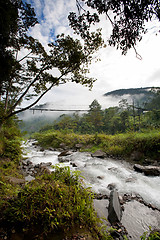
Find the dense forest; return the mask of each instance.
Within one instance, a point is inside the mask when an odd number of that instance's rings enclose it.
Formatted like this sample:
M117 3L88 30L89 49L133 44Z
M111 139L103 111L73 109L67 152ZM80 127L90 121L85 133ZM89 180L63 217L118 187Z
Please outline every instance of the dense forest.
M154 97L148 99L142 106L133 99L131 104L128 103L127 99L121 99L118 106L112 107L102 110L102 106L98 102L96 99L90 104L88 112L84 113L78 112L60 115L56 120L53 114L53 117L47 117L47 114L40 116L40 113L37 118L32 116L29 120L24 120L23 124L20 124L22 131L28 131L28 133L32 133L39 130L44 131L49 129L60 130L72 131L76 133L84 134L95 133L95 132L100 133L111 134L124 133L130 131L138 131L146 129L150 130L155 128L159 128L160 122L160 97L159 93L154 93ZM39 109L43 109L43 106L39 106Z

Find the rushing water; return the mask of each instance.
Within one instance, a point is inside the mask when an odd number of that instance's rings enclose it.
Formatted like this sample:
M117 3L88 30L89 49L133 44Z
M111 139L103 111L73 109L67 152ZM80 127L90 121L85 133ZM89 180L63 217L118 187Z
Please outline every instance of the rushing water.
M143 198L145 202L150 203L159 209L160 209L160 177L152 177L144 176L143 174L135 172L130 164L120 160L114 160L110 158L103 159L95 158L91 157L90 153L73 152L72 154L62 158L66 161L61 165L65 166L69 166L73 169L80 170L83 177L86 185L91 187L94 192L108 195L111 191L106 187L110 184L115 184L116 188L121 195L126 194L124 193L139 195ZM139 239L139 237L144 231L148 230L149 226L156 228L160 226L160 214L157 210L155 211L135 201L130 203L125 204L125 210L123 215L122 222L125 226L129 232L131 239ZM45 163L50 162L54 165L59 163L58 158L59 152L49 150L41 151L39 147L34 146L31 141L24 144L25 151L29 160L34 164L45 162ZM73 168L71 163L75 164L77 168Z

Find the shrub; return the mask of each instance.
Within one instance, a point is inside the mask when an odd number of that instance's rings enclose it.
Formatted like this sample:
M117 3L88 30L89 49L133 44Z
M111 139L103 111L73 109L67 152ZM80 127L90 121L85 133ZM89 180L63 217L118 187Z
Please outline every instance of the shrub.
M76 172L71 174L69 167L62 168L56 167L55 171L48 175L44 175L38 178L27 185L25 187L22 191L20 191L17 197L7 202L3 214L3 222L5 222L9 228L14 227L17 229L21 229L25 228L27 231L31 231L31 227L33 229L37 228L42 232L47 233L51 231L58 231L56 230L66 231L70 228L77 224L88 226L93 228L96 224L98 219L97 218L93 208L92 197L92 193L87 189L83 188L78 179L79 174Z

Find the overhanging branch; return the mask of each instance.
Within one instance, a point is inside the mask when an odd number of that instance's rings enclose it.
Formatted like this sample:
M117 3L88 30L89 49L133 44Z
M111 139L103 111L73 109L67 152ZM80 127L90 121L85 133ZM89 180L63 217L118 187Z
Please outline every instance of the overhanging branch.
M15 109L16 106L20 103L23 98L27 93L29 90L37 80L41 73L45 70L46 66L42 68L35 78L29 85L19 98L13 106L11 107L10 112L14 111L12 110Z
M18 64L20 62L29 56L32 52L33 51L30 52L25 56L18 61Z
M10 113L6 116L6 120L7 119L12 116L24 111L34 106L47 92L52 89L52 86L53 88L56 84L66 73L62 74L59 78L57 78L55 82L51 84L51 86L42 93L34 102L26 107Z

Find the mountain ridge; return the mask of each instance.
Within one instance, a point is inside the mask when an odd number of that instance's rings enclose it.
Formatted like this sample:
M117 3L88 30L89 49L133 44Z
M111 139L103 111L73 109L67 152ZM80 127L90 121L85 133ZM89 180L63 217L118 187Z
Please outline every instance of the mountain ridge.
M160 87L142 87L144 88L140 87L142 88L134 88L120 89L114 90L106 93L102 96L116 96L131 95L137 95L144 94L150 96L154 96L159 89L160 91Z

